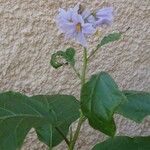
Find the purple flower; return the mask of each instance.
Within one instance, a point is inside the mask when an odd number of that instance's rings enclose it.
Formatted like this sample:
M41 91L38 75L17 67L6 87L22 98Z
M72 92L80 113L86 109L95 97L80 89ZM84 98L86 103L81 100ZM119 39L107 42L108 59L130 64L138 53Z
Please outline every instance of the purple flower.
M57 23L59 27L60 30L64 33L66 38L70 39L71 38L75 39L75 41L79 43L85 47L87 47L87 44L86 37L95 33L95 29L93 27L91 23L86 23L81 15L77 13L78 8L76 7L74 8L72 8L67 11L66 11L62 9L61 8L57 17Z
M73 9L74 11L81 15L85 22L88 23L92 23L96 20L95 19L91 12L90 11L90 10L82 8L82 6L78 3Z
M64 33L66 38L71 39L71 38L85 47L87 47L87 39L86 41L87 36L91 35L95 33L97 27L104 25L109 25L112 23L113 19L113 9L110 7L103 8L99 10L95 13L91 13L88 9L84 9L79 3L73 8L69 8L67 11L63 9L59 9L59 13L57 17L57 24L61 32Z
M103 8L97 11L95 15L95 26L97 27L98 26L107 25L111 25L113 21L113 8L111 7L105 7L107 8Z
M111 7L107 7L100 9L95 13L91 13L88 9L82 9L81 5L78 3L74 8L75 11L79 13L80 11L80 13L83 18L85 22L92 23L95 28L99 26L106 25L111 25L113 21L113 8Z
M81 14L83 18L85 21L86 22L91 23L93 25L95 22L95 18L89 10L85 9L82 13L83 14Z

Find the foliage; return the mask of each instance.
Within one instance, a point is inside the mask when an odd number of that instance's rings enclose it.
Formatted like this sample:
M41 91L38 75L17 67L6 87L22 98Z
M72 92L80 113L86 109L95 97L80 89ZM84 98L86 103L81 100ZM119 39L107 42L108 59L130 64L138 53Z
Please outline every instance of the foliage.
M81 83L80 100L77 100L73 95L62 95L58 94L54 95L36 95L30 97L17 92L4 92L0 93L0 150L16 150L21 149L25 138L31 128L34 128L40 141L44 143L51 149L64 140L68 146L68 150L74 150L76 142L79 136L80 130L85 120L88 120L90 126L95 129L109 136L110 138L103 142L96 144L91 150L150 150L150 137L139 137L115 136L116 132L116 123L114 120L114 114L119 114L138 123L142 122L143 119L150 114L150 93L142 91L134 91L120 90L113 78L106 72L100 72L91 76L91 78L87 78L87 73L88 63L97 51L103 46L119 40L121 39L123 32L114 32L103 37L91 54L88 55L86 37L92 34L97 30L98 26L102 27L102 25L110 25L113 19L112 8L103 8L94 13L90 13L86 11L79 5L74 8L72 8L67 11L61 9L58 18L59 27L66 35L66 37L73 38L84 47L83 56L83 62L82 71L75 66L75 54L76 50L73 48L68 48L64 51L58 51L52 54L50 62L53 68L57 69L60 67L65 67L69 64L79 79ZM78 119L76 130L72 132L72 123ZM92 18L93 22L90 22Z
M91 150L121 150L119 149L124 150L149 150L150 148L150 136L146 137L135 137L133 138L125 136L117 136L114 138L112 138L105 141L94 146L95 147Z
M83 113L88 119L91 126L96 129L99 130L104 133L111 136L114 136L116 131L116 126L113 117L115 111L118 107L120 105L126 101L126 98L123 93L119 90L117 85L110 75L104 72L101 72L101 73L94 75L91 78L87 83L85 83L82 89L81 96L81 106Z

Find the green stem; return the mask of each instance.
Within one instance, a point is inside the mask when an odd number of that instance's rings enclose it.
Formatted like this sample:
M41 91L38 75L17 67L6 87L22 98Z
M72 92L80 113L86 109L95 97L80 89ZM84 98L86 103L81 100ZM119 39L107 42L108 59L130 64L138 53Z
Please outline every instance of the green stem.
M81 127L83 123L86 119L86 117L82 115L81 116L78 123L74 136L72 141L68 150L73 150L76 142L78 138L80 131Z
M71 65L71 67L74 71L79 79L81 79L81 75L80 74L75 67L76 66Z
M68 149L69 150L73 150L79 135L81 127L83 123L86 119L86 118L81 112L81 115L79 119L79 120L75 133L71 142L70 141L70 145ZM83 67L81 79L81 86L83 86L84 85L86 80L86 76L87 62L87 52L86 48L84 48L83 61Z
M84 49L83 62L83 67L81 81L81 86L83 86L85 82L86 76L87 62L88 58L87 60L87 51L85 47Z
M98 44L95 50L93 50L87 59L89 62L89 60L97 51L101 46L99 45L101 44Z
M69 141L61 130L57 127L55 127L55 128L60 135L62 136L65 141L68 146L70 142Z
M73 133L72 126L70 126L70 141L72 141L73 137Z

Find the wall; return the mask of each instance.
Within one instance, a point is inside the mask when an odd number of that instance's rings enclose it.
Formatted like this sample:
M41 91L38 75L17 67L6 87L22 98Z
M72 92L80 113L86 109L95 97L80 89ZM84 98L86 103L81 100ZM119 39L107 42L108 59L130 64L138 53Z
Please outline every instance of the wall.
M75 0L28 0L0 0L0 91L13 90L25 93L29 95L38 94L66 93L73 94L78 97L79 82L70 69L71 68L61 68L58 70L54 70L49 64L50 57L53 52L57 50L61 50L70 46L75 46L78 53L77 58L78 62L76 67L80 67L81 63L82 49L73 42L69 42L65 41L63 35L60 34L55 24L55 16L57 15L59 7L66 8L70 6L73 6L79 1ZM123 39L116 43L113 43L98 51L95 59L90 64L88 71L89 74L104 70L109 72L114 78L122 89L129 89L150 91L150 10L150 0L107 0L103 1L97 0L87 0L85 1L81 0L81 3L85 6L94 9L104 6L114 6L116 13L114 25L110 28L104 29L101 34L114 31L124 31L129 27L131 28L124 34ZM150 121L147 117L142 123L138 125L122 117L116 116L116 120L118 123L118 134L135 135L146 135L150 134ZM87 150L99 140L104 139L104 135L95 131L85 124L77 145L77 149ZM32 130L26 140L23 149L26 150L43 150L47 147L36 140L36 136ZM89 48L89 52L97 41L98 37L92 39L93 45ZM59 150L65 149L63 144L55 149Z

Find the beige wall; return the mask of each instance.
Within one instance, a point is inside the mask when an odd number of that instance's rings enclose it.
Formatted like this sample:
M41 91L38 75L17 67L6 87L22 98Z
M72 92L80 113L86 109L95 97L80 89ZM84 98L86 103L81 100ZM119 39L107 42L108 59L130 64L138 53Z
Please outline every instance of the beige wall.
M75 46L78 53L77 58L78 62L77 67L79 67L81 63L81 58L82 52L81 47L76 46L74 42L66 43L62 35L58 31L55 25L55 17L59 7L67 8L67 7L72 6L78 2L78 0L0 0L0 91L13 90L22 92L31 95L35 94L56 93L71 93L78 97L79 82L68 68L55 70L49 65L50 56L54 51L63 49L69 46ZM118 42L111 44L100 50L97 54L96 59L91 62L87 73L92 74L98 71L106 70L115 78L121 88L125 89L129 89L150 91L150 0L84 0L80 1L87 7L95 9L104 5L108 6L109 5L114 6L116 13L115 22L112 28L105 29L100 33L104 33L110 31L123 31L130 26L130 30L124 34L124 38ZM118 123L118 134L135 135L146 135L150 134L150 119L147 118L142 124L138 125L128 120L117 116L116 120ZM85 124L79 141L78 142L77 149L85 150L89 150L100 138L104 139L104 135L93 130ZM25 143L24 150L44 150L47 148L36 140L36 136L31 132ZM63 145L57 148L57 150L64 150ZM97 38L93 39L95 45Z

